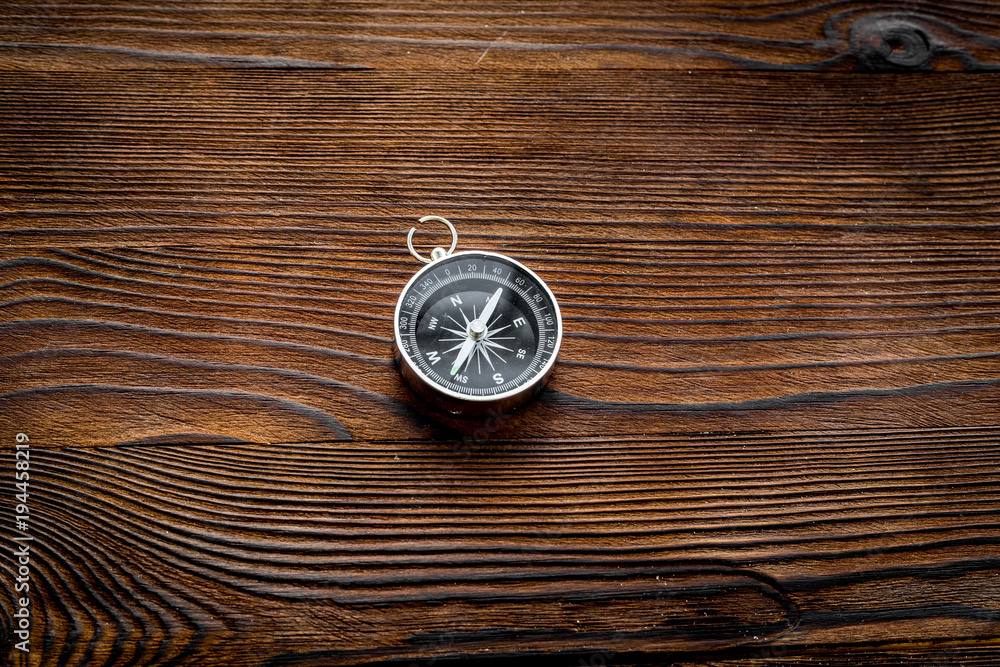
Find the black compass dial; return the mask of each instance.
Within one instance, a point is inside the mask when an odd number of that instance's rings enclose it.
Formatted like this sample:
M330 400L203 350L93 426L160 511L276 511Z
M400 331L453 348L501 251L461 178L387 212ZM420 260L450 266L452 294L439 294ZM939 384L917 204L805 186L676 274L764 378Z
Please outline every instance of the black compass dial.
M413 278L404 290L396 310L396 340L403 359L420 379L446 395L467 400L490 400L520 392L543 377L552 366L561 341L561 320L555 299L542 281L526 267L502 255L480 252L466 252L452 255L428 265Z

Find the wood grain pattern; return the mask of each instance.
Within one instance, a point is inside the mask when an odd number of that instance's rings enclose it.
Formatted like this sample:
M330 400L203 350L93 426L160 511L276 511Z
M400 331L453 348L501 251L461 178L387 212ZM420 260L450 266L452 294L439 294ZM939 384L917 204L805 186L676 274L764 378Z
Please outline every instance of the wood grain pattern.
M642 242L697 238L775 241L784 239L837 241L845 234L891 227L899 241L921 244L927 236L912 228L938 224L938 239L995 242L1000 184L996 116L1000 95L994 77L928 77L827 75L624 73L471 75L424 73L142 73L2 76L0 163L10 177L0 184L1 227L9 243L25 245L104 245L110 233L123 246L201 243L245 243L247 233L269 244L305 245L357 243L396 248L413 219L432 211L461 222L464 244L481 244L485 238L531 239L540 250L569 243L592 247L595 239L620 245L622 252L642 251Z
M907 2L805 1L712 4L694 0L665 3L636 0L612 3L590 0L556 5L492 2L459 7L447 2L342 3L312 2L271 5L254 2L102 2L8 4L0 13L0 58L11 67L32 70L249 68L253 69L550 70L629 68L652 69L770 69L792 71L996 71L1000 65L1000 15L994 2L938 1Z
M387 332L395 297L416 265L407 255L346 234L343 248L121 247L7 251L3 262L4 432L30 429L34 442L46 630L48 637L86 636L89 644L58 654L68 664L200 663L217 654L233 665L320 665L501 655L550 660L675 661L679 654L747 660L827 659L830 644L896 661L904 647L916 655L970 656L965 641L985 652L997 638L998 385L995 245L941 241L933 225L922 243L902 245L862 233L854 244L679 242L641 241L635 255L610 258L578 240L540 252L532 240L481 239L537 267L561 300L568 336L551 387L535 404L502 419L444 426L432 424L391 367ZM624 283L608 267L632 272Z
M0 663L16 665L168 665L208 667L600 665L992 665L1000 663L1000 97L1000 11L993 2L750 2L411 3L81 2L0 6L0 502ZM537 400L512 414L465 421L427 410L402 383L390 357L391 316L399 291L419 266L404 249L405 231L428 212L456 222L462 248L506 252L537 271L558 297L567 329L552 383ZM31 662L14 649L16 502L12 436L30 433Z
M492 427L491 437L542 437L666 433L707 430L824 429L846 421L875 427L992 425L997 415L1000 321L996 244L940 244L932 228L923 244L902 247L869 241L846 252L793 242L766 244L645 243L636 255L596 256L574 247L540 253L530 242L484 243L533 265L554 290L563 311L566 339L546 398ZM419 265L403 251L358 246L358 250L202 250L198 248L52 250L28 256L12 251L4 262L3 315L15 373L8 381L13 416L60 385L59 377L76 378L61 400L81 405L92 400L89 387L138 387L156 402L167 392L195 415L218 387L261 404L241 421L218 417L219 435L257 442L339 439L340 427L318 428L294 438L276 436L274 425L292 405L294 414L315 409L317 419L344 425L353 438L448 437L421 423L420 402L401 383L390 361L390 318L402 286ZM121 433L129 413L108 408L87 423L51 424L45 440L53 444L104 445L100 433ZM162 422L147 427L132 420L125 442L162 432ZM205 429L185 426L173 433L203 433Z
M114 649L138 633L148 638L142 655L169 659L210 655L224 647L230 665L259 664L262 651L275 656L268 664L345 664L394 656L429 659L446 654L550 650L606 652L717 649L779 641L784 650L845 636L890 643L954 641L994 632L999 620L995 559L982 547L996 544L997 456L995 428L659 439L651 442L546 442L500 444L468 460L436 444L365 443L253 447L244 445L154 446L38 451L36 539L41 540L38 585L47 593L46 634L78 633L91 639L66 650L66 662L124 663L129 656ZM330 635L353 650L329 649Z

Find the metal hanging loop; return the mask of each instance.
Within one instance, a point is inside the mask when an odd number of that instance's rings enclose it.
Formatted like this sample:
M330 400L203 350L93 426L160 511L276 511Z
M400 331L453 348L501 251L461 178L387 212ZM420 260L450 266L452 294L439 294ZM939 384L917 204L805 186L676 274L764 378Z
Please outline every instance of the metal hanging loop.
M412 242L412 238L417 229L413 226L409 231L407 238L407 246L411 254L418 260L424 263L431 263L452 254L457 246L457 232L451 222L442 217L434 215L428 215L418 219L420 223L431 221L439 221L445 224L451 232L452 240L450 248L446 251L442 248L438 247L434 248L431 253L431 258L426 258L420 255L414 248Z

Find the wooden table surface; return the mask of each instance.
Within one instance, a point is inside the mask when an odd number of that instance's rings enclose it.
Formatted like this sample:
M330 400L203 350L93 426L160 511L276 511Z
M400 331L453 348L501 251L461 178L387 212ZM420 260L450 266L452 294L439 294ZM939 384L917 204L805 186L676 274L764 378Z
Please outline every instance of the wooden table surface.
M84 0L71 3L5 3L0 9L0 364L2 657L14 665L163 665L293 667L328 665L997 665L1000 657L1000 3L956 0L719 3L577 0L570 2L208 2ZM464 421L430 413L402 382L391 360L392 311L402 287L419 266L405 250L405 231L426 213L446 216L458 226L460 248L504 252L534 268L560 299L566 334L551 384L534 403L500 418ZM423 249L446 239L422 226Z

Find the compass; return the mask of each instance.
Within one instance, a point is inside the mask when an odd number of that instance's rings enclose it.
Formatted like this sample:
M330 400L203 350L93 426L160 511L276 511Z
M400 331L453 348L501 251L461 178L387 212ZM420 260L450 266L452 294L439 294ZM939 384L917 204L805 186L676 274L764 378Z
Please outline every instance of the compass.
M424 216L419 222L434 220L445 223L452 232L451 249L435 248L429 260L415 251L411 240L416 228L411 229L406 241L412 255L428 265L415 274L405 286L394 311L394 356L401 373L413 389L428 401L453 413L463 415L501 414L517 407L538 393L548 380L560 346L562 331L561 315L555 298L545 283L527 267L505 255L483 251L454 252L458 236L451 222L438 216Z

